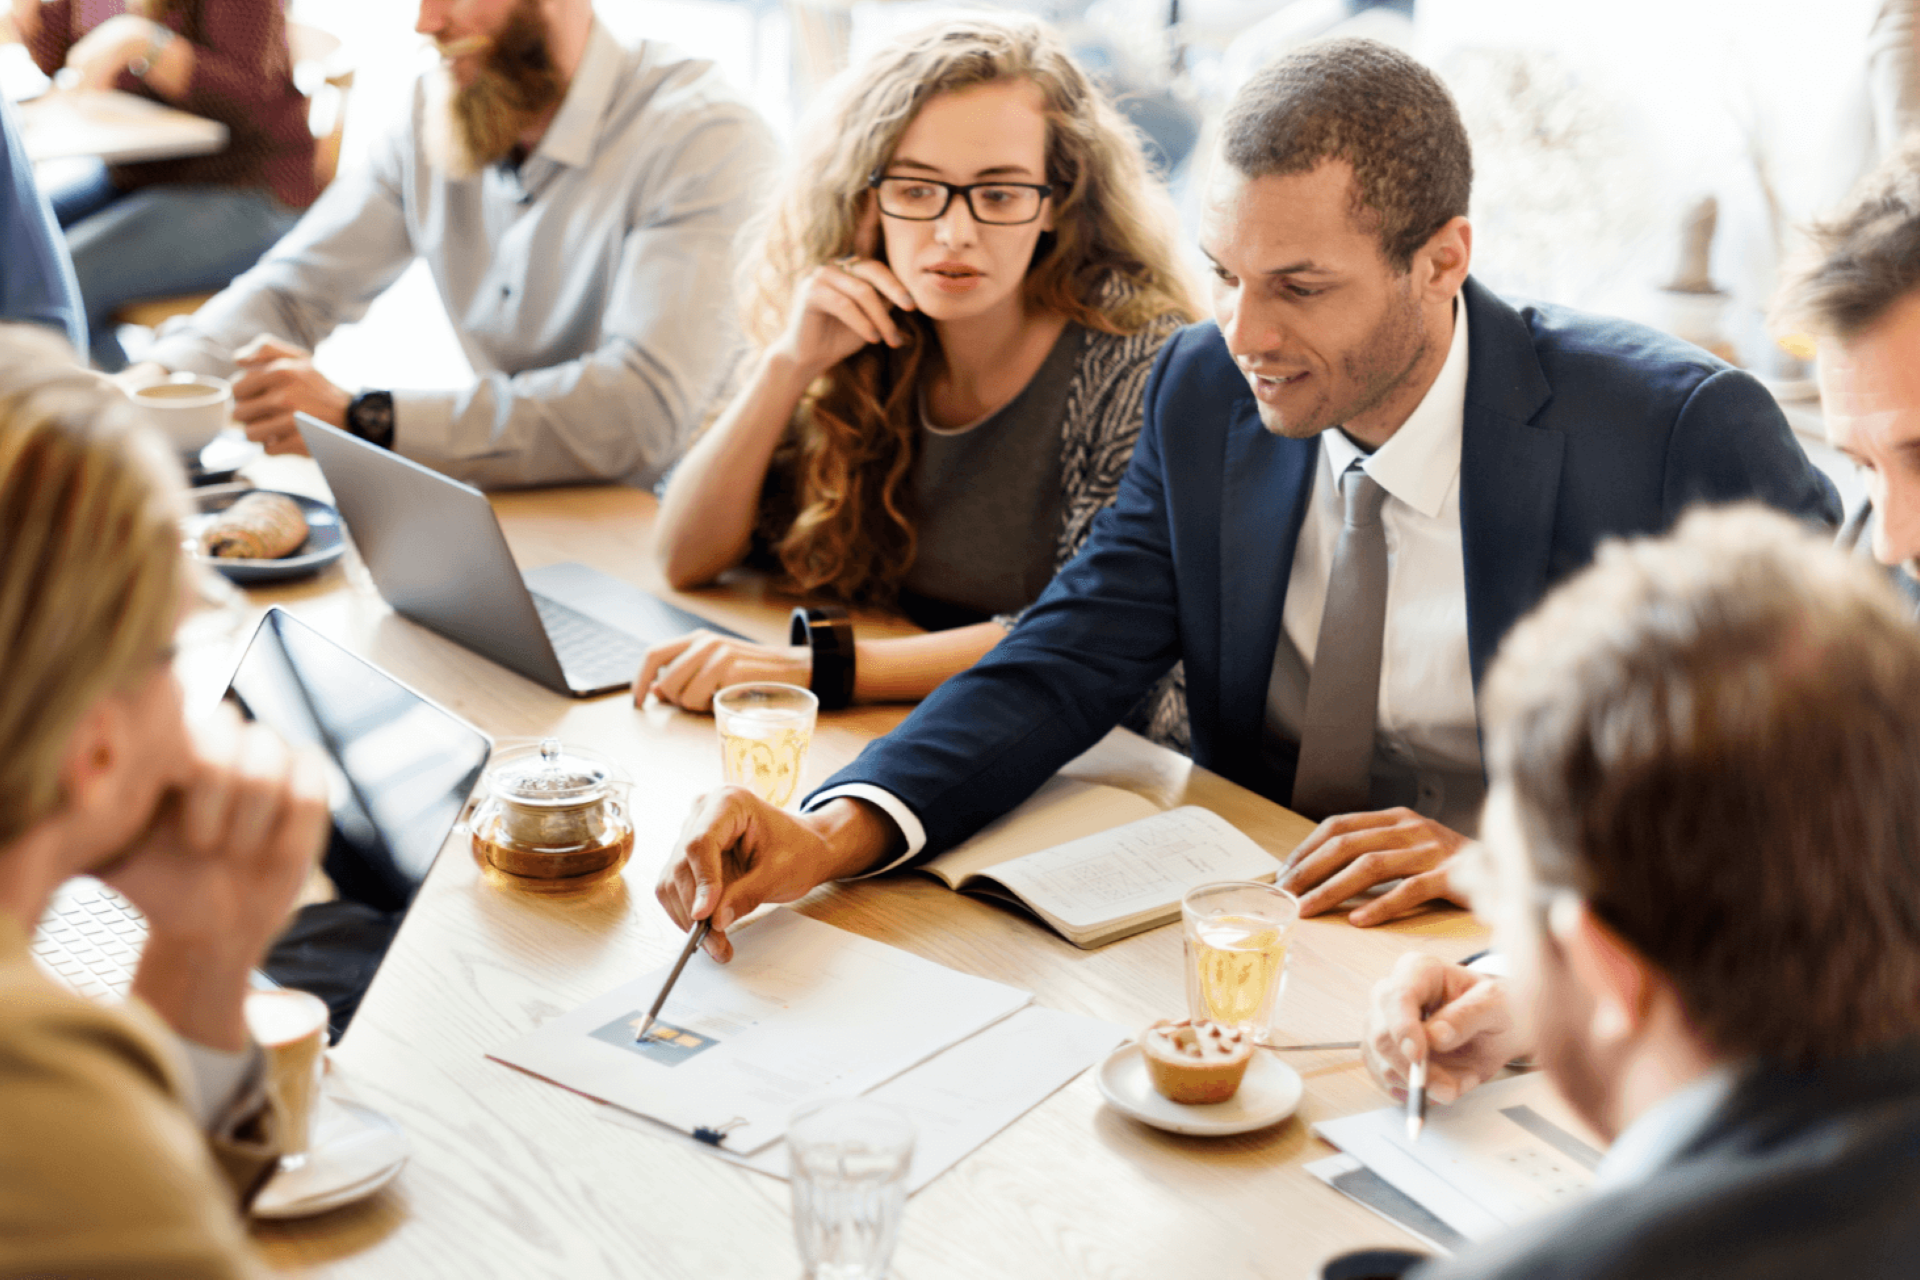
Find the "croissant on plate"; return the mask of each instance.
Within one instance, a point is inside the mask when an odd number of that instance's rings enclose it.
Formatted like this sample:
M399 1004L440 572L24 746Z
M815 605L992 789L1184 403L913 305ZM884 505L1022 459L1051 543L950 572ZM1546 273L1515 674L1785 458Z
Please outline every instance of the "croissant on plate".
M307 540L309 527L301 509L292 499L282 494L255 492L246 495L215 517L203 530L200 541L201 552L207 556L224 558L277 559L296 552Z

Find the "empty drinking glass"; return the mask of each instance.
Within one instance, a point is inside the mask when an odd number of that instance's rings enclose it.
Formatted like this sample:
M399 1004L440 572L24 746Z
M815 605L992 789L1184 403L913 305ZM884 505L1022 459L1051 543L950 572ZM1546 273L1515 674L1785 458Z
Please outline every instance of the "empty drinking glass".
M815 1280L882 1280L897 1238L906 1194L906 1181L915 1139L914 1126L904 1115L890 1107L860 1098L818 1104L796 1113L787 1134L796 1239L807 1276Z

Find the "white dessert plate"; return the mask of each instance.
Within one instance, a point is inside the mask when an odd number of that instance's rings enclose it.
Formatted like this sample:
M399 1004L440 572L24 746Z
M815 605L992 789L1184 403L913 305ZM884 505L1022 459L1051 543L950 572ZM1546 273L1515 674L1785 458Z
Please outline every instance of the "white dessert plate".
M403 1167L410 1153L406 1139L394 1122L372 1109L325 1097L316 1121L315 1143L305 1165L277 1173L254 1201L250 1212L258 1218L283 1219L310 1216L363 1199L387 1184Z
M1196 1136L1222 1136L1254 1131L1277 1123L1293 1114L1303 1095L1303 1081L1295 1070L1268 1053L1256 1051L1238 1092L1225 1103L1202 1105L1179 1104L1167 1099L1153 1088L1139 1044L1131 1042L1114 1051L1100 1064L1095 1081L1109 1105L1138 1121L1167 1131Z

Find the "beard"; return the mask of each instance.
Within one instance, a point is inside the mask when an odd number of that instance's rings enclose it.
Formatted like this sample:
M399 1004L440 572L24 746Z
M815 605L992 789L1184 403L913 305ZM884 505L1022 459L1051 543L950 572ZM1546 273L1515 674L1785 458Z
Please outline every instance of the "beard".
M518 0L500 29L490 40L474 38L438 46L444 60L484 51L480 67L469 84L455 84L450 66L442 66L428 122L437 128L437 137L430 139L430 154L457 178L470 177L506 158L529 130L539 125L564 96L566 86L553 62L548 27L538 9L538 0Z
M1427 357L1430 347L1419 302L1412 294L1410 277L1399 298L1393 300L1364 340L1340 355L1335 367L1342 386L1328 388L1328 395L1302 412L1284 414L1279 406L1258 402L1258 413L1267 431L1292 439L1307 439L1366 414L1397 393Z

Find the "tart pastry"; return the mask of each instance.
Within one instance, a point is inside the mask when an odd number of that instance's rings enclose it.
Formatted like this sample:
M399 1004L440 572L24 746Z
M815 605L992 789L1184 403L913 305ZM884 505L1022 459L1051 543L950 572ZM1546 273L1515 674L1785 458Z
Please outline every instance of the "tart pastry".
M1211 1021L1183 1019L1158 1022L1141 1034L1140 1043L1153 1087L1169 1100L1184 1104L1213 1104L1228 1101L1238 1089L1251 1060L1252 1040L1242 1029L1225 1027Z
M285 495L265 492L255 492L246 495L215 517L202 531L199 549L207 556L225 558L278 559L297 551L307 540L309 527L299 505Z

